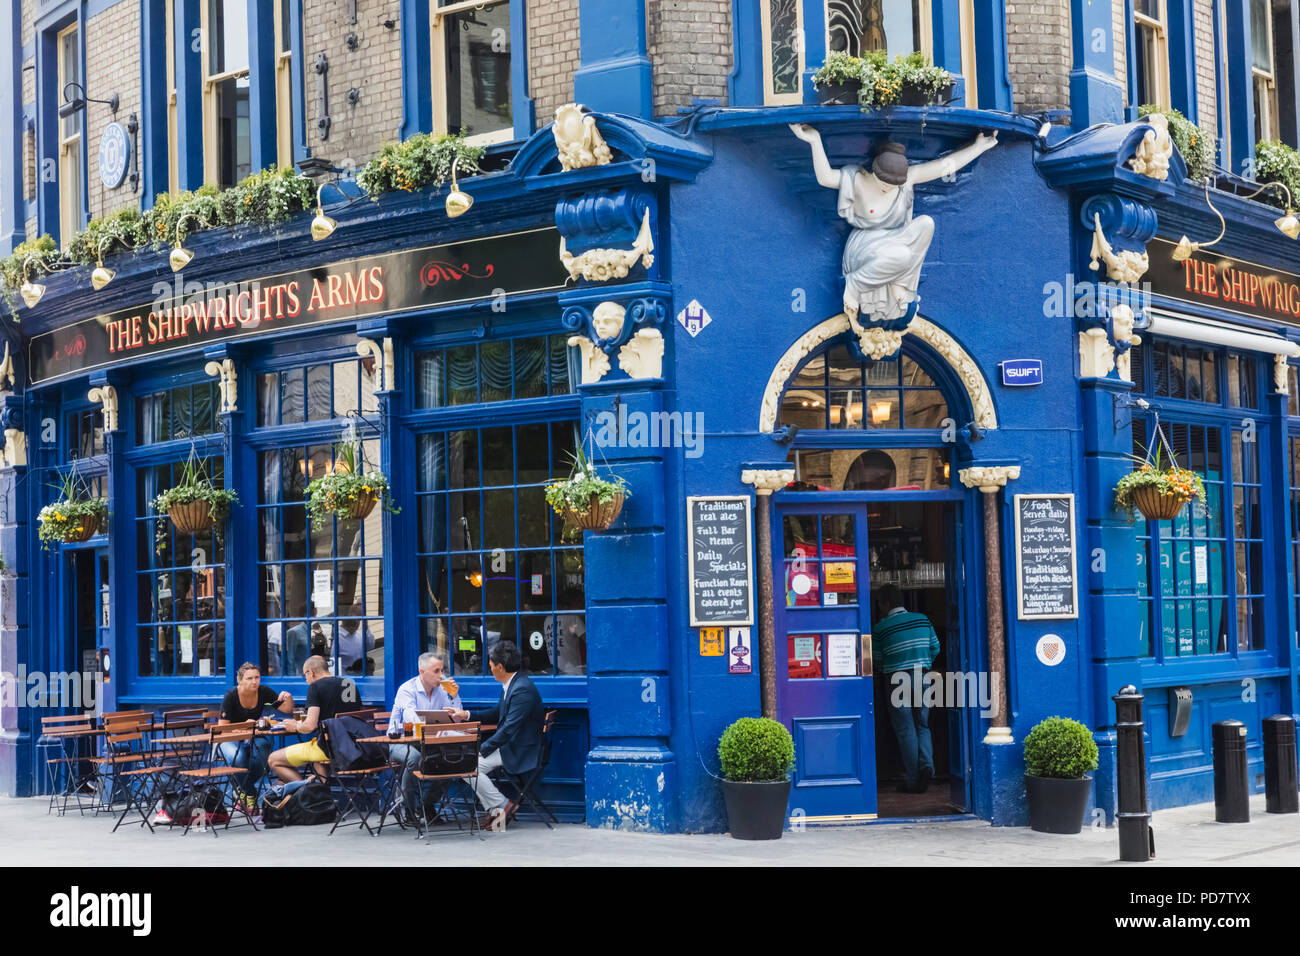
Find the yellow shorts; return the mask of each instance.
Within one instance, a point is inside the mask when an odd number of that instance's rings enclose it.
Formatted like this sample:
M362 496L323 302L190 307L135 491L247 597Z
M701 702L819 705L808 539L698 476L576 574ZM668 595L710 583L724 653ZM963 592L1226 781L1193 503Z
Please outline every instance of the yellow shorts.
M315 738L309 741L289 746L284 750L285 758L291 767L300 767L310 763L328 763L328 757L320 748Z

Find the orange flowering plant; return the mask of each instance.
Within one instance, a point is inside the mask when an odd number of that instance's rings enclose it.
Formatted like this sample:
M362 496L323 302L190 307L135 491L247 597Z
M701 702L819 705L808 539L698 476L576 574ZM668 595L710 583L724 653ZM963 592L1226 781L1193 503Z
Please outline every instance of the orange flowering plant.
M396 513L400 510L392 504L390 483L382 473L376 470L364 471L359 445L356 441L345 440L340 446L334 468L325 475L314 479L307 487L307 512L316 531L326 527L330 518L336 515L343 519L360 519L366 517L376 502L382 502L386 511Z
M1135 517L1135 493L1144 488L1150 488L1162 497L1173 498L1183 506L1194 499L1205 505L1207 500L1202 478L1197 472L1177 466L1171 455L1169 463L1165 465L1159 446L1154 454L1146 457L1131 456L1140 466L1122 478L1116 485L1115 500L1117 508L1126 510L1131 522Z

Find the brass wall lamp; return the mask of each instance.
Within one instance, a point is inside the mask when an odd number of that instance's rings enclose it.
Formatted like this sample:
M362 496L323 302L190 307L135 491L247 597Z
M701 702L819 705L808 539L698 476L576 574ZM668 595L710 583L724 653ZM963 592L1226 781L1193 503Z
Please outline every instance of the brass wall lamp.
M1290 191L1283 183L1274 181L1265 184L1255 191L1241 198L1250 199L1259 195L1267 189L1274 187L1280 188L1286 195L1286 210L1284 215L1274 220L1275 227L1289 238L1294 240L1300 237L1300 223L1293 208L1293 201ZM1175 262L1182 262L1196 252L1214 245L1221 241L1226 233L1226 221L1221 213L1211 202L1209 192L1209 183L1207 179L1204 187L1206 203L1219 219L1221 224L1220 233L1212 240L1204 243L1192 242L1186 235L1182 236L1171 256Z

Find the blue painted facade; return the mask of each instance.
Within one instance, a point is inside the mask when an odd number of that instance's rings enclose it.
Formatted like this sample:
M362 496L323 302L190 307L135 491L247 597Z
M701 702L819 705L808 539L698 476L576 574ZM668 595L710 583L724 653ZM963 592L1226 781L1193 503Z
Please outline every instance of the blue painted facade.
M563 290L509 297L503 313L487 300L254 336L24 387L30 338L80 319L151 301L155 283L174 281L163 253L120 258L114 283L96 294L84 268L50 277L43 302L3 322L19 367L19 386L0 398L4 426L26 433L27 465L0 471L0 551L9 567L0 653L5 671L75 670L71 612L74 551L102 552L112 607L104 642L113 663L102 709L217 701L229 678L144 675L139 657L139 470L184 458L191 441L141 442L138 400L168 387L209 383L204 363L229 357L238 365L238 410L197 443L219 460L240 496L225 546L225 674L260 654L257 552L260 452L332 441L343 419L259 426L257 381L270 372L355 357L358 338L391 339L396 369L362 426L394 481L401 513L382 517L383 672L359 681L366 702L389 703L422 648L419 509L419 436L432 431L594 419L603 412L701 414L702 454L623 441L600 452L633 491L613 529L584 535L586 671L536 678L545 702L561 710L547 802L592 826L689 833L725 829L715 747L724 726L761 710L761 673L728 674L725 657L704 657L688 611L686 497L754 494L742 471L783 469L795 451L943 446L952 477L944 491L838 499L933 501L947 508L956 664L964 671L989 671L988 603L1003 605L1010 745L985 743L989 721L970 708L956 721L956 803L996 825L1025 824L1020 741L1038 720L1057 713L1088 722L1102 750L1094 801L1110 818L1116 805L1113 694L1127 682L1145 690L1152 808L1211 799L1209 724L1231 717L1247 724L1252 774L1261 773L1260 719L1299 711L1293 449L1300 423L1274 385L1272 356L1234 348L1255 382L1251 409L1162 394L1151 335L1133 350L1110 318L1072 305L1090 289L1094 215L1114 248L1161 257L1182 234L1209 239L1218 225L1176 153L1166 181L1138 175L1125 165L1149 127L1126 120L1112 52L1084 42L1092 26L1110 28L1109 6L1073 0L1072 128L1039 139L1040 118L1013 114L1002 3L976 5L979 103L863 114L854 107L818 107L806 76L804 105L763 107L761 29L751 4L735 4L731 103L655 119L643 0L582 0L582 59L574 85L614 153L612 163L562 172L550 126L535 129L530 100L516 94L516 142L494 150L502 169L460 181L476 202L464 217L448 221L436 193L326 206L341 226L326 242L311 242L307 215L273 232L219 231L194 235L184 282L235 281L382 253L555 226L570 253L631 247L648 213L655 259L607 282L572 280ZM912 162L934 158L994 129L1001 143L951 179L917 187L917 210L937 226L922 274L918 315L944 335L906 335L902 352L936 382L956 431L861 428L790 433L764 417L764 400L820 349L775 373L801 337L841 316L843 223L789 123L816 125L835 167L865 161L886 137L905 143ZM1262 642L1230 640L1210 653L1168 654L1150 637L1152 573L1137 562L1146 534L1113 508L1113 485L1131 466L1138 395L1170 422L1217 428L1228 444L1249 416L1258 436L1257 537L1247 533ZM596 305L611 300L628 308L621 344L636 326L663 334L663 375L635 380L620 370L561 394L432 410L419 406L417 356L435 349L587 332ZM1079 617L1036 622L1017 617L1013 494L1075 495ZM71 461L65 418L96 409L86 391L105 384L117 389L121 421L78 470L104 479L112 514L107 536L43 552L35 520L52 476ZM1269 270L1300 273L1296 247L1273 228L1274 209L1215 191L1229 228L1217 251ZM8 706L0 714L0 790L23 795L40 786L33 745L42 711ZM1118 301L1273 334L1300 343L1300 323L1251 319L1165 296L1120 291ZM408 43L404 132L430 128L426 47ZM981 492L957 480L963 468L1019 466L996 499L1002 535L988 543ZM1185 45L1172 60L1178 108L1195 109L1189 3L1169 2ZM1233 154L1249 145L1249 62L1230 56ZM936 60L958 64L957 3L934 4ZM1096 332L1114 357L1132 351L1134 384L1113 367L1088 374L1080 343ZM1188 736L1170 737L1167 688L1191 686L1195 702ZM1044 383L1029 389L1002 385L999 362L1040 359ZM754 497L754 511L818 505L819 492L784 490ZM809 65L825 53L821 2L804 3ZM144 194L167 172L145 114ZM427 33L427 4L402 3L403 39ZM772 564L776 602L783 600L779 519L772 517L773 550L753 557ZM1239 635L1233 564L1225 563L1224 630ZM495 700L491 678L458 673L467 701ZM713 321L693 337L674 317L697 301ZM1063 663L1042 664L1035 646L1048 633L1063 639ZM193 149L181 156L182 186L197 185L203 158ZM22 233L5 191L0 247ZM1004 590L990 595L984 586L990 554L1000 561ZM19 82L9 48L0 49L0 85ZM20 134L19 115L0 137L6 166ZM1217 349L1213 375L1226 395L1228 350ZM157 50L141 62L145 85L158 87ZM194 68L177 61L178 86L196 82ZM1215 537L1227 562L1236 530ZM301 680L269 678L302 697ZM991 410L996 427L968 427ZM199 14L186 2L177 30ZM199 122L180 107L182 131Z

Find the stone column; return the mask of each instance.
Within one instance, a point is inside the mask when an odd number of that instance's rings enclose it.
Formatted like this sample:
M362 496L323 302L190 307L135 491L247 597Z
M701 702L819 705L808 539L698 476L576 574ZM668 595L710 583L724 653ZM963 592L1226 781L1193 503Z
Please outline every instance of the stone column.
M776 648L773 601L771 522L771 510L766 498L795 479L793 469L747 469L742 472L742 482L755 486L756 553L754 558L758 572L758 589L759 657L763 716L777 720L777 704L775 668Z
M960 479L965 488L978 487L983 497L985 544L987 644L990 681L995 692L990 729L983 741L987 744L1009 744L1014 742L1009 726L1006 687L1006 650L1003 611L1003 585L1000 525L997 495L1009 480L1019 478L1020 466L975 466L958 471Z

